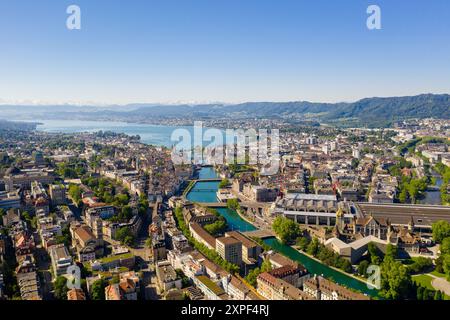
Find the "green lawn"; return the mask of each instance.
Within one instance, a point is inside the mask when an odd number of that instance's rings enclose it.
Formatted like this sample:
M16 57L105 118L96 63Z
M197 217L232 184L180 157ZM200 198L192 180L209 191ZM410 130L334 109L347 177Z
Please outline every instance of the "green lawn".
M133 254L131 253L124 253L124 254L108 256L100 259L98 260L102 263L108 263L116 260L123 259L128 259L133 257Z
M446 278L446 275L444 273L440 273L435 270L430 273L433 274L435 276L442 278Z
M418 284L422 285L422 286L432 290L435 290L431 283L433 279L432 277L428 275L423 274L421 275L413 276L412 278L414 282L415 282Z

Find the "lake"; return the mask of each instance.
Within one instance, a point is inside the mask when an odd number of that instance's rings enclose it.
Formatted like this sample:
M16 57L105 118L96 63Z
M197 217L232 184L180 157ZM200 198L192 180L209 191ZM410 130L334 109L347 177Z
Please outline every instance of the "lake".
M188 130L192 138L194 135L194 130L192 126L171 126L131 123L107 121L92 121L70 120L37 120L35 121L26 121L29 122L38 122L41 124L36 127L38 131L53 133L78 133L87 132L92 133L100 131L111 131L117 133L123 133L129 135L139 135L141 138L141 142L151 145L170 147L177 144L177 140L173 141L171 140L171 136L174 131L178 129L184 129ZM224 141L218 141L208 142L204 141L203 146L212 145L221 145ZM224 131L222 129L221 131L224 137L226 136ZM182 147L188 147L183 142ZM204 132L208 128L203 128Z

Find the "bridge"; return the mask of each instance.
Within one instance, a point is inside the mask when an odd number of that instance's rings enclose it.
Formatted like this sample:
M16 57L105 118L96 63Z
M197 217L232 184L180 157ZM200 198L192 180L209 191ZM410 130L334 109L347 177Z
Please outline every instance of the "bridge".
M209 178L205 179L193 179L188 181L195 182L195 183L198 182L218 182L222 181L222 178Z
M259 210L265 210L269 209L271 204L270 203L254 202L249 201L247 202L239 202L240 207L244 209L250 210L254 209L255 210L261 209ZM214 208L226 208L228 203L224 202L202 202L204 203L199 203L203 206ZM190 192L194 192L196 191L192 191Z
M204 202L198 204L200 204L200 205L211 208L227 208L227 203L218 202L206 203L202 203Z
M216 189L192 189L188 192L191 193L193 193L198 192L196 193L203 192L216 192Z
M264 229L261 229L257 230L244 232L242 233L248 237L254 237L262 239L271 238L276 237L276 235L272 230Z

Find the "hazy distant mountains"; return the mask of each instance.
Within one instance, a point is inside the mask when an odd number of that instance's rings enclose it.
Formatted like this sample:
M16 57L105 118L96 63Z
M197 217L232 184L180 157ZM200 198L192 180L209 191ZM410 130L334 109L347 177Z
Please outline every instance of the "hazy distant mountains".
M96 107L90 106L0 106L0 118L7 116L15 118L42 119L66 119L115 120L134 122L144 122L156 119L183 118L187 119L218 118L270 118L279 117L289 119L312 119L327 122L337 122L351 120L360 124L373 125L381 125L392 121L410 118L425 118L430 117L450 119L450 94L425 94L416 96L379 98L367 98L351 103L316 103L303 101L297 102L251 102L231 105L223 104L170 105L150 104L132 104L125 106Z

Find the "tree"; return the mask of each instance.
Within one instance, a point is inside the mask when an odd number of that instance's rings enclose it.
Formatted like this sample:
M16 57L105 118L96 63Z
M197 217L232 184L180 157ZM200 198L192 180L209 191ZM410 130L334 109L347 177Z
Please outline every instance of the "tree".
M408 266L408 271L409 269L410 273L418 273L426 271L432 267L433 265L432 259L423 257L418 257L414 262L414 263Z
M408 196L407 190L403 188L399 194L399 201L402 203L406 203Z
M72 198L75 203L78 203L81 199L82 193L81 188L77 185L72 184L69 186L68 193L71 198Z
M369 262L366 260L364 260L360 262L358 266L358 274L365 277L367 275L367 271L369 266Z
M387 246L386 251L386 256L388 256L394 259L397 257L398 252L397 247L389 243Z
M128 205L125 205L122 209L120 213L119 212L119 217L120 221L124 222L128 222L133 216L133 212L132 208Z
M272 228L283 243L288 243L293 241L298 238L301 234L301 231L299 225L293 221L282 216L278 216L274 221L272 225Z
M225 188L229 186L230 184L229 180L228 179L224 179L220 182L219 187L220 188Z
M379 265L382 261L382 254L381 252L376 245L372 242L371 241L368 245L368 251L371 261L372 264Z
M305 237L299 237L297 240L297 246L301 249L299 250L306 251L307 247L308 246L310 241Z
M262 271L258 268L256 268L249 271L246 277L246 281L251 285L254 287L256 287L257 283L257 278L261 272Z
M92 288L92 300L105 300L105 289L108 285L108 283L104 278L97 280L93 283Z
M55 298L59 300L67 300L67 294L68 290L67 283L67 278L66 278L63 276L58 276L54 284L54 286Z
M318 252L319 248L319 242L317 238L314 238L310 243L308 246L306 251L309 255L316 256Z
M416 296L417 300L423 300L423 298L424 288L421 286L420 285L417 289L417 291Z
M447 254L443 256L443 270L447 276L447 280L450 280L450 254Z
M447 238L443 239L441 244L440 247L441 254L450 254L450 237L445 237Z
M410 290L412 282L409 274L407 269L400 262L396 261L390 256L386 256L381 265L381 294L384 298L389 299L397 300L398 299L406 299L411 294Z
M350 261L344 258L339 257L337 258L337 262L336 264L339 268L345 272L350 273L352 273L353 270L352 265Z
M125 245L131 246L134 244L135 240L134 236L131 231L128 227L123 227L119 229L116 234L116 239Z
M205 225L204 228L207 232L214 236L217 236L224 233L227 230L228 226L227 222L224 217L220 217L219 219L212 223Z
M240 210L240 205L237 199L228 199L227 202L227 207L231 210L237 211Z
M442 295L441 291L437 290L435 293L434 298L434 300L442 300Z
M433 238L435 242L440 243L442 242L444 238L450 237L450 223L446 221L442 220L441 220L432 224L432 232Z
M272 271L272 265L269 259L265 259L261 265L261 271L264 272L268 272Z
M247 282L253 286L254 287L256 287L257 283L257 278L259 275L260 274L264 272L269 272L272 270L272 266L270 262L271 261L267 259L263 261L260 268L258 267L249 271L248 275L246 277Z

